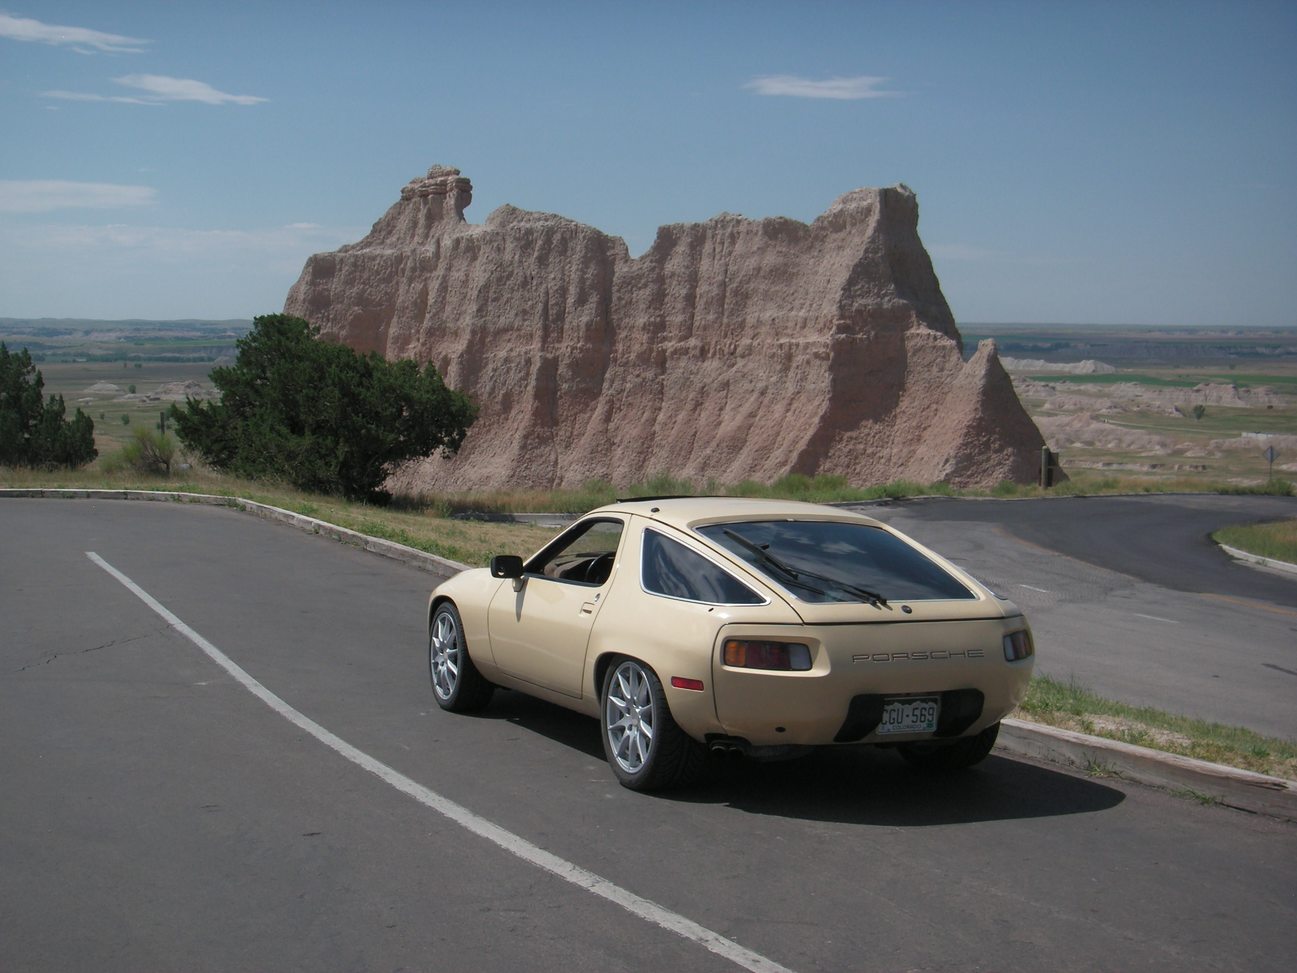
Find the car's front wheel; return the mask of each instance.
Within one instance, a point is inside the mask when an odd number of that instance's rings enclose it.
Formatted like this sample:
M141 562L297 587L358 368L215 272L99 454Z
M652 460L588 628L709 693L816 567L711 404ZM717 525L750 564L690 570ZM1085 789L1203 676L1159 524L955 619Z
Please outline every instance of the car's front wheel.
M640 791L658 790L683 785L696 780L705 766L706 753L702 745L685 734L671 716L660 681L651 668L635 659L619 658L607 667L603 682L601 700L601 723L604 751L615 775L623 786Z
M459 614L452 603L444 602L436 610L429 626L429 672L435 698L442 708L452 712L465 713L479 711L489 702L494 688L477 670L468 653Z
M933 771L948 771L961 769L975 765L987 757L996 742L1000 726L998 722L972 736L944 742L927 741L903 744L898 748L901 756L914 766Z

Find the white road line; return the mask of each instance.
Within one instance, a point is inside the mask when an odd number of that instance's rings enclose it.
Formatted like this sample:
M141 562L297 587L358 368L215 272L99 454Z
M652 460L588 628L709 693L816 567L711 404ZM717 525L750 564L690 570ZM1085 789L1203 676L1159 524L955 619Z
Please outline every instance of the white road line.
M283 701L121 572L93 552L86 552L87 557L119 582L267 706L333 750L415 800L510 853L574 885L614 903L634 915L699 944L711 952L753 973L792 973L791 970L645 898L639 896L541 848L419 784L344 741Z
M1030 585L1022 584L1018 584L1017 586L1025 589L1034 591L1042 593L1051 593L1049 590Z
M1172 624L1180 624L1177 620L1170 619L1137 612L1132 614L1136 617Z

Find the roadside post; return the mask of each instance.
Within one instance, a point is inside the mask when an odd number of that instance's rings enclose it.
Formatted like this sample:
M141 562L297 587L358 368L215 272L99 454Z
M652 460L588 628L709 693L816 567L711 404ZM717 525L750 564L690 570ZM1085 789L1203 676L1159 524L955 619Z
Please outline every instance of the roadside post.
M1040 471L1039 483L1042 488L1048 488L1054 485L1055 471L1059 466L1059 455L1051 450L1048 446L1043 446L1041 450Z

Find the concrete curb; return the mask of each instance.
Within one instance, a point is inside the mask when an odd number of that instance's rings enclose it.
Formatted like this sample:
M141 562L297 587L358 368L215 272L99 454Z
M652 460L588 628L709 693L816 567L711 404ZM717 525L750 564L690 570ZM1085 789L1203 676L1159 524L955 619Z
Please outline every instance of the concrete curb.
M1297 822L1297 781L1271 777L1151 749L1007 717L1003 722L996 747L999 752L1030 757L1100 775L1110 776L1174 791L1187 791L1230 807ZM452 575L470 567L398 543L375 538L310 517L241 498L160 491L78 489L0 488L0 498L132 500L204 504L230 507L365 550L438 575Z
M380 555L435 574L452 575L464 570L467 566L399 543L370 536L320 520L269 505L234 497L160 491L83 489L0 488L0 497L60 499L130 500L202 504L234 508L268 520L281 523Z
M1297 564L1270 558L1254 554L1223 544L1218 544L1220 549L1236 560L1249 565L1259 565L1291 575L1297 576Z
M1238 809L1297 822L1297 781L1273 777L1134 745L1007 717L1003 720L996 748L1007 753L1027 756L1079 769L1098 776L1112 776L1174 791L1182 791Z

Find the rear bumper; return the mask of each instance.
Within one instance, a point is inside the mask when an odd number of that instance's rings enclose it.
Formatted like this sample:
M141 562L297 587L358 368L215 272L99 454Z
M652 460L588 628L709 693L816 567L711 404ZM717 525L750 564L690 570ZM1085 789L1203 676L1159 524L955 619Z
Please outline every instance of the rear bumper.
M977 733L1012 712L1026 693L1034 658L1011 662L1004 659L1003 636L1028 627L1021 616L1012 618L797 628L730 626L722 630L713 653L712 683L719 729L707 728L699 737L717 732L760 746L808 746L869 743L897 743L920 739L951 738ZM723 665L719 647L729 636L795 640L811 646L812 669L801 672L736 669ZM941 699L936 734L877 734L885 701L889 696L931 695Z

